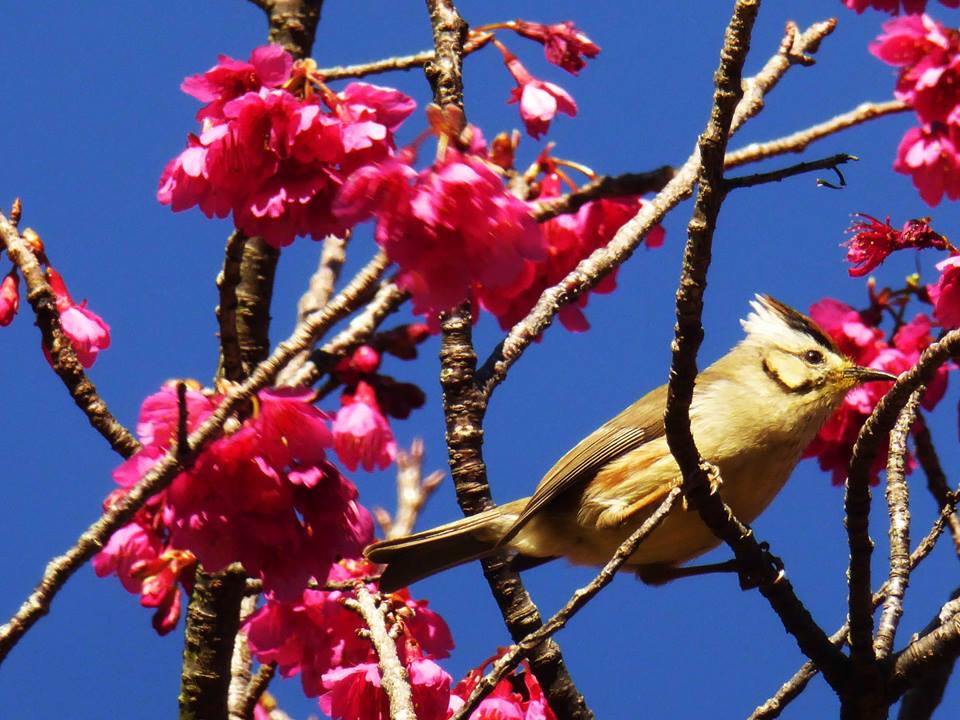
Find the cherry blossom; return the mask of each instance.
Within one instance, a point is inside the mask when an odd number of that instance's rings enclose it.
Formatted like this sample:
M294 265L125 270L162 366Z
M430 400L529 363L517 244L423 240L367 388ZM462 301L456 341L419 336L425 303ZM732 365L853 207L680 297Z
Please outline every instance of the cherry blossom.
M891 346L886 342L882 331L864 319L864 315L845 304L831 298L827 298L811 306L810 315L834 341L840 350L860 365L899 374L914 366L923 350L933 341L930 320L926 315L919 314L898 329ZM833 484L844 484L854 443L864 422L890 387L891 382L874 382L852 389L836 412L829 418L814 440L804 451L803 457L817 457L821 469L831 471ZM931 409L941 400L946 390L948 368L941 367L929 383L921 402L924 408ZM879 473L886 465L886 450L881 450L872 467L872 483L877 484ZM912 470L915 461L907 455L907 472Z
M922 249L926 248L947 249L949 244L946 238L932 230L929 224L929 218L908 220L899 231L890 226L889 218L884 222L863 213L857 213L848 231L853 237L844 243L847 248L847 260L851 265L848 271L851 276L856 277L868 274L882 263L890 253L908 248Z
M907 131L898 147L894 168L898 172L910 175L923 200L933 207L938 205L945 193L950 200L960 199L960 155L957 144L958 128L936 124L932 126L914 127Z
M372 540L372 516L358 503L356 488L326 458L325 450L334 444L328 416L312 405L313 392L305 389L271 389L257 394L254 416L208 446L188 471L178 476L167 489L150 500L154 519L140 524L154 529L159 538L156 556L171 549L189 551L212 573L238 561L248 573L263 580L264 587L280 598L298 597L311 577L326 577L334 563L344 557L357 557L364 546ZM123 492L139 479L174 441L178 412L175 387L171 382L144 402L137 429L144 448L116 469L114 477ZM215 409L219 397L200 392L194 386L186 391L189 432ZM137 556L137 560L154 561L153 557Z
M934 307L933 313L938 323L946 329L952 329L960 327L960 256L954 255L938 263L936 267L940 274L937 283L927 286L927 290Z
M12 322L18 311L20 298L19 293L19 278L16 270L12 270L0 282L0 326L7 326Z
M567 21L548 25L539 23L518 20L511 25L515 31L522 36L543 44L546 58L551 63L575 75L586 66L585 58L595 58L601 49L594 43L571 21Z
M363 678L353 669L369 663L376 667L376 656L370 640L357 633L364 625L360 616L343 605L351 593L346 590L307 590L298 599L283 601L272 595L267 595L267 602L250 617L245 626L251 651L260 662L276 662L283 677L300 676L305 694L312 697L328 694L327 701L339 707L350 697L357 701L356 693L370 693L369 701L379 708L379 672L367 682L356 685ZM416 661L441 659L448 656L453 644L449 629L441 617L429 609L426 602L410 598L408 591L403 590L384 597L397 617L403 617L402 628L398 635L398 651L408 670ZM332 567L327 582L339 582L371 575L377 568L366 561L344 561ZM424 685L436 684L437 678L422 666ZM341 696L330 696L336 686ZM449 676L445 688L449 692ZM414 695L416 701L417 693L415 681ZM446 709L446 694L442 704Z
M397 445L388 421L383 415L377 402L376 395L372 387L365 382L359 381L353 394L344 394L341 399L342 405L333 423L333 437L334 447L340 460L352 472L361 464L365 470L370 471L377 467L383 470L392 463L396 457Z
M68 291L62 277L53 267L47 267L48 280L55 297L63 332L69 338L81 365L86 368L92 367L96 360L100 351L110 347L110 327L101 317L89 309L86 301L76 305ZM45 347L44 349L48 361L52 361Z
M442 159L417 174L397 159L366 168L349 177L334 208L338 215L352 223L376 215L375 239L399 266L398 283L412 294L414 311L435 322L437 314L454 306L482 286L491 294L512 292L528 261L544 258L543 237L526 204L507 191L500 177L484 159L448 147Z
M901 0L842 0L844 5L860 14L870 8L896 15L901 12ZM924 12L928 0L902 0L902 11L907 14L918 14ZM942 5L952 8L960 7L960 0L939 0Z
M504 58L504 63L518 86L511 91L510 103L519 103L521 116L528 134L536 140L548 131L551 122L559 111L572 117L577 114L577 105L571 96L560 86L533 77L515 56L498 43Z
M555 716L548 704L541 688L534 675L530 672L528 663L524 662L521 666L522 670L500 680L491 693L482 700L478 707L470 716L471 720L555 720ZM498 655L488 659L476 669L472 670L453 689L450 696L450 713L459 710L478 683L482 676L483 669L501 655L502 651Z
M177 212L197 205L208 217L225 217L231 214L237 227L247 235L259 235L276 248L288 245L298 236L310 235L316 238L346 230L346 226L333 215L331 206L345 175L368 163L386 160L394 151L393 133L416 106L413 100L398 91L365 83L351 83L337 94L322 84L310 60L294 62L290 54L273 45L255 49L247 63L222 56L217 66L184 82L183 90L207 103L197 116L203 121L199 133L187 136L187 148L167 164L161 177L156 197Z

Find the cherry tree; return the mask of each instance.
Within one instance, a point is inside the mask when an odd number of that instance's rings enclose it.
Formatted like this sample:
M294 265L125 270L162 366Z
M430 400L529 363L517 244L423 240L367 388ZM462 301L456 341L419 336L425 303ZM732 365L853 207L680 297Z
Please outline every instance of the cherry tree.
M155 634L184 637L178 704L182 718L283 718L277 675L328 716L341 720L598 717L597 688L577 684L578 666L620 661L576 656L558 633L613 580L629 556L669 512L695 512L735 556L745 591L727 578L711 609L752 599L787 635L776 639L804 656L791 678L768 673L753 718L778 717L818 674L845 718L884 718L898 702L900 718L928 717L941 703L960 644L956 582L939 573L932 619L897 636L912 574L934 552L960 554L957 500L931 426L951 427L950 372L960 349L960 252L950 239L951 202L960 199L960 38L954 0L848 0L805 28L757 0L729 2L725 29L717 28L712 89L688 158L629 157L630 173L591 167L552 141L557 125L577 122L585 107L557 76L588 84L592 63L602 61L603 25L584 18L488 18L448 0L427 0L420 22L433 38L433 47L353 65L322 66L313 57L323 0L253 0L269 26L265 38L239 57L223 53L184 79L179 89L196 101L196 113L164 141L183 144L157 172L156 201L171 211L230 223L216 288L217 371L212 378L176 378L157 384L140 402L136 423L125 423L90 377L118 343L95 301L100 282L71 276L59 259L65 254L24 192L0 217L0 326L35 323L43 341L35 362L56 375L84 418L118 457L99 517L50 563L0 628L0 663L33 640L34 628L85 565L148 610ZM458 621L443 617L421 586L381 593L378 567L362 555L375 536L400 537L416 528L429 498L444 484L467 516L503 499L484 455L497 391L519 375L524 355L550 353L561 333L589 334L595 313L636 314L616 304L618 274L643 246L646 263L679 280L675 296L644 298L676 314L671 353L644 392L669 377L665 432L683 477L649 520L580 588L560 586L559 610L542 611L505 553L479 562L503 622L486 632L505 636L452 665ZM846 206L849 224L836 228L835 261L857 285L858 305L842 302L824 288L809 288L810 314L843 352L860 364L900 376L852 391L807 449L845 514L846 620L838 629L809 608L837 589L794 587L788 560L734 516L712 487L723 481L695 447L688 414L709 310L708 275L727 212L748 213L738 198L816 182L818 196L842 203L858 180L853 151L817 155L818 141L857 144L857 133L892 116L910 120L899 143L876 149L891 178L904 177L931 217L894 217L887 207ZM839 20L848 26L883 19L882 28L857 61L889 65L890 86L868 88L870 96L814 102L819 118L772 139L738 143L741 128L760 123L766 104L799 101L773 91L790 75L841 72L836 55L821 60ZM483 126L472 118L469 64L482 58L500 64L501 127ZM316 267L294 310L272 301L285 254L309 252ZM431 400L444 427L448 469L429 472L423 441L400 442L405 427L423 428ZM397 504L388 512L366 501L381 471L395 475ZM634 697L664 668L642 668L635 687L610 684L602 693ZM645 353L641 327L622 332L619 353ZM295 329L281 341L270 316L295 315ZM415 93L390 85L404 71L422 78ZM911 521L910 498L928 504L929 522ZM786 268L804 259L787 241L778 251ZM933 268L900 274L921 250ZM768 48L754 33L785 29ZM873 551L874 539L885 534L887 557ZM458 608L469 619L480 597ZM883 485L886 509L870 493ZM741 168L766 162L755 175Z

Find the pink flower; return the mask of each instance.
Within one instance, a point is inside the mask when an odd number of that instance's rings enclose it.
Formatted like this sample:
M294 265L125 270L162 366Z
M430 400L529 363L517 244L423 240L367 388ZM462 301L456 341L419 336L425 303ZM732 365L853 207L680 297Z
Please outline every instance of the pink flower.
M893 167L898 172L912 175L913 183L918 190L923 200L932 207L937 206L945 193L951 200L960 199L960 155L956 142L957 130L940 125L910 128L904 136L898 148L897 156Z
M169 488L148 503L152 516L142 522L162 533L164 549L190 550L209 571L215 571L237 561L281 598L299 597L311 576L323 578L341 557L356 557L373 538L372 516L357 501L357 490L326 458L324 450L334 443L327 416L312 405L313 391L298 389L261 390L256 399L254 416L230 433L210 444L189 470L176 478ZM150 468L175 439L178 410L173 383L145 401L137 429L145 448L121 465L113 475L121 488L129 488ZM216 406L218 398L187 390L188 430L197 426ZM161 578L160 568L150 574Z
M273 88L279 87L289 80L293 64L293 57L277 44L254 48L247 62L235 60L225 55L219 56L217 65L202 74L187 77L181 84L181 89L186 93L207 104L197 113L197 119L202 120L207 117L218 118L222 115L223 106L229 101L250 91L256 91L262 86Z
M624 223L633 217L644 203L639 197L614 199L603 199L585 204L574 214L561 215L542 224L541 229L547 248L546 257L539 261L531 260L526 263L525 271L515 283L511 293L490 293L481 288L477 295L481 305L495 315L503 329L508 329L524 317L534 305L544 290L558 283L595 249L605 246ZM590 327L582 311L590 296L584 293L575 303L565 306L559 314L560 321L570 331L584 331ZM560 177L551 171L541 182L540 200L560 195ZM646 236L647 247L659 247L663 242L664 230L658 225ZM616 286L616 273L610 273L592 292L609 294Z
M530 671L528 663L524 662L522 666L523 670L502 679L471 716L471 720L555 720L555 716L547 703L539 683ZM465 678L458 683L451 692L448 716L460 708L473 690L482 676L483 668L498 658L502 651L498 655L488 659L477 668L469 672Z
M838 300L827 298L812 306L810 315L834 341L842 351L858 364L896 374L902 373L915 365L921 353L932 341L930 319L920 313L897 331L892 348L885 342L881 330L866 322L861 314ZM821 429L815 439L804 451L803 457L817 457L821 469L831 471L833 483L839 485L845 482L853 446L864 423L892 383L875 382L855 388L848 393L840 407ZM931 409L943 398L947 383L947 368L941 368L930 382L921 402L926 409ZM886 451L878 454L872 469L872 483L877 484L879 473L886 465ZM915 461L907 456L907 471L911 472Z
M502 47L505 65L519 86L511 91L510 103L520 103L520 112L529 136L538 139L548 131L550 123L559 111L572 117L577 114L577 105L571 96L562 88L555 84L534 78L513 54Z
M343 606L351 591L303 590L300 599L283 601L269 594L266 604L250 617L245 626L251 650L260 662L276 662L284 678L300 675L304 691L310 697L316 696L332 689L333 684L349 679L351 683L360 679L345 671L328 677L329 672L377 662L371 642L357 633L364 625L358 614ZM421 686L442 688L438 692L449 692L449 676L444 690L439 668L415 664L419 661L447 657L453 645L446 623L428 608L425 601L411 600L406 590L382 597L403 623L398 636L398 650L412 677L417 671ZM374 573L377 568L366 561L344 561L333 566L327 581L340 582ZM447 701L445 694L441 700L444 709ZM379 683L379 674L373 682ZM414 698L417 702L416 685Z
M86 307L86 301L78 305L72 299L60 274L53 268L48 266L47 271L48 279L56 299L58 310L60 314L61 327L73 346L79 361L84 368L90 368L95 362L100 351L110 347L110 327L95 313Z
M860 14L868 7L895 15L900 13L901 0L843 0L844 5ZM909 14L919 14L925 10L927 0L902 0L903 12ZM960 7L960 0L939 0L944 6L954 8Z
M373 388L365 382L360 380L353 395L344 394L341 399L343 404L333 423L333 437L334 447L340 460L352 472L361 464L366 471L372 471L375 466L385 470L396 458L397 445L388 422L381 412Z
M414 108L414 101L396 90L354 82L337 95L321 84L308 60L294 62L289 54L274 45L255 50L247 64L222 57L217 67L185 81L184 90L210 103L201 110L202 127L198 135L188 135L186 149L164 167L156 198L177 212L197 205L208 217L225 217L232 213L235 225L247 235L259 235L276 248L288 245L298 236L310 235L316 238L345 231L348 226L333 215L332 204L345 175L364 164L387 160L394 151L393 133Z
M507 191L500 176L481 158L448 148L443 158L424 171L413 175L394 160L365 169L347 179L335 208L338 214L357 221L372 212L377 218L375 238L390 258L400 266L399 284L412 293L414 310L435 320L437 314L461 302L480 286L490 293L509 292L525 268L524 261L543 258L543 239L527 205Z
M922 249L927 248L946 249L948 245L946 238L930 229L929 218L908 220L901 231L895 230L889 223L889 216L885 222L859 212L847 232L854 236L843 244L847 247L847 260L852 266L848 271L851 276L856 277L866 275L880 265L888 255L895 251L908 248Z
M543 44L547 61L575 75L586 66L584 58L595 58L601 49L570 21L548 25L518 20L515 24L514 30L522 36Z
M5 276L0 284L0 326L7 326L12 322L18 311L19 307L19 278L15 269Z
M933 314L939 324L946 329L960 328L960 256L952 256L937 264L936 268L941 274L936 284L926 286L934 307Z

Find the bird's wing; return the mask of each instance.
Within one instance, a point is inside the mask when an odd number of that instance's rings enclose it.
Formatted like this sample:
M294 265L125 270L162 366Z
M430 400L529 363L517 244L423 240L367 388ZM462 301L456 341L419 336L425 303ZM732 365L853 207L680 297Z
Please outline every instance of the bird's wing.
M584 487L603 466L633 449L664 435L663 415L666 401L667 386L663 385L649 393L585 438L559 460L542 479L535 492L514 523L497 544L502 545L515 536L530 519L553 501L574 489Z

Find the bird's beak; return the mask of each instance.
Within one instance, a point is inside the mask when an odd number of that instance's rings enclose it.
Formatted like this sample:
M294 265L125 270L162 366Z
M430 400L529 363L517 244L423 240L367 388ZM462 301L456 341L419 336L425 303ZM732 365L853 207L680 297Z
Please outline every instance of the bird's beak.
M898 376L892 374L884 371L866 367L858 366L853 366L844 369L843 373L844 377L853 379L858 383L862 383L876 381L896 381Z

